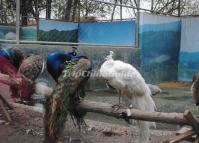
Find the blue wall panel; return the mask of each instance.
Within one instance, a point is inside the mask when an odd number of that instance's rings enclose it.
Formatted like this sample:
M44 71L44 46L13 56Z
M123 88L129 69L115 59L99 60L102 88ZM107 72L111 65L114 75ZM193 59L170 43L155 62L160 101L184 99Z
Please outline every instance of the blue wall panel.
M15 40L16 38L16 30L14 26L4 26L0 25L0 39Z
M141 68L144 76L147 82L158 83L158 82L173 81L177 81L178 75L178 58L180 46L180 41L181 23L179 19L177 18L162 16L153 15L142 13L141 15L140 28L139 39L140 37L141 59Z
M35 41L37 38L37 33L36 26L29 26L25 27L20 27L20 39L23 40ZM0 39L9 40L15 40L16 38L16 30L15 26L1 26L0 24Z
M195 17L188 17L182 19L182 24L181 43L180 57L179 66L179 80L182 81L192 81L192 77L194 74L199 72L199 32L198 28L199 24L199 18Z
M36 41L37 39L37 27L35 26L29 26L27 27L21 27L20 32L20 38L21 40Z
M84 23L80 23L79 28L79 37L78 41L81 43L103 44L108 45L113 45L130 46L134 46L135 44L135 21L119 21L117 22L104 22Z
M41 41L45 41L62 42L77 42L78 40L78 23L68 22L63 22L52 20L48 20L40 19L39 26L39 34L38 39Z

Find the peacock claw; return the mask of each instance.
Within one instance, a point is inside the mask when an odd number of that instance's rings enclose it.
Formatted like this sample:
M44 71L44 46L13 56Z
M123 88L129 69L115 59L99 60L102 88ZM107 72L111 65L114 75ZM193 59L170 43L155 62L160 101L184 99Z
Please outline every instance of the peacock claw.
M131 124L130 120L127 114L123 112L120 114L120 117L124 119L128 124Z
M116 112L117 111L121 108L126 106L123 106L125 105L120 104L116 104L111 107L114 108Z
M131 103L129 106L129 109L133 109L133 105Z

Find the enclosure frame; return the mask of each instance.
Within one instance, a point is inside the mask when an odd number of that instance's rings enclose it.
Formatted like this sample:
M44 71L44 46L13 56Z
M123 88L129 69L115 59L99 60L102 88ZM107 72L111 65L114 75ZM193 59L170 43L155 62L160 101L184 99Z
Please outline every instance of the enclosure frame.
M126 46L133 48L131 47L139 48L139 40L140 18L140 13L144 11L145 12L152 12L156 14L165 15L167 15L177 17L181 15L170 15L166 13L161 13L151 10L143 8L140 8L140 0L136 0L137 2L137 6L133 6L120 4L109 2L107 2L99 0L92 0L93 2L102 3L109 5L118 6L129 8L136 10L137 12L135 20L136 25L135 36L135 45L133 46ZM36 11L37 18L35 20L37 21L36 30L36 34L37 34L36 38L37 42L33 41L26 41L20 40L20 22L21 18L20 13L20 0L16 0L16 36L16 40L9 41L7 40L0 40L0 43L7 43L5 42L11 43L9 42L18 44L23 43L40 44L44 43L43 41L38 41L39 23L40 19L39 17L38 4L38 0L35 2L37 2ZM98 44L84 43L62 42L54 42L46 41L45 40L45 44L56 44L65 45L87 45L87 46L91 45L91 46L95 45L104 46L117 47L116 45ZM126 47L122 45L118 45L118 47L122 46L122 47ZM103 20L101 21L105 21L107 20ZM124 19L119 19L122 20ZM132 19L134 19L133 17ZM108 19L107 21L109 21Z

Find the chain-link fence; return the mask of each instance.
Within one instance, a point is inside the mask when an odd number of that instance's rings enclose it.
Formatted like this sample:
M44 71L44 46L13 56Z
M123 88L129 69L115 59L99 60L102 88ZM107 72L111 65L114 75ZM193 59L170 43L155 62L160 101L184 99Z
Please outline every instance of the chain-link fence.
M191 14L197 14L197 0L194 0L194 5L192 1L176 0L169 1L145 0L28 0L0 0L0 40L15 40L18 36L21 41L38 41L61 42L83 43L92 44L126 46L138 46L139 17L139 13L144 11L146 12L165 15L170 15L177 16ZM16 34L17 30L16 22L17 18L20 23L20 35ZM124 43L118 42L106 41L112 38L116 41L122 37L124 37L121 41ZM125 34L128 29L127 36L118 36L123 30ZM124 27L120 22L121 21L125 21ZM17 9L17 2L19 2L19 8ZM20 17L16 17L18 11ZM127 26L126 26L127 22L131 23ZM135 35L132 37L128 36L130 35ZM92 36L88 36L92 34Z
M0 24L3 25L15 25L16 15L16 4L14 0L10 0L9 4L6 0L0 0Z
M14 1L10 1L10 3L8 3L4 0L0 0L0 39L6 39L10 40L14 39L15 41L16 35L15 37L16 30L16 26L15 28L16 22L16 3Z
M68 42L81 44L96 45L124 46L128 46L135 47L135 30L136 29L135 22L135 14L131 8L123 6L117 6L109 4L96 1L84 0L85 1L74 0L62 1L64 0L56 1L50 0L52 1L46 1L46 8L40 11L39 12L39 18L38 33L37 37L38 41L64 42Z
M35 0L31 1L21 0L1 0L1 4L0 10L3 11L0 16L1 16L0 27L0 40L8 42L7 40L15 40L19 37L20 42L29 41L29 42L34 41L61 42L67 42L64 44L75 44L99 45L122 46L128 46L135 47L135 33L136 29L135 20L135 10L128 6L122 5L121 6L110 4L105 3L97 1L85 0L61 0L57 1L53 0L40 0L42 1ZM20 10L16 8L18 1ZM18 36L17 29L21 30L20 31ZM18 10L19 17L16 16ZM17 17L20 20L16 22ZM19 23L17 26L17 22Z
M171 81L178 78L178 59L180 47L181 27L181 20L177 17L179 10L179 1L168 11L168 7L164 9L157 5L157 3L153 4L150 8L142 1L137 0L135 4L128 0L121 1L117 0L108 1L88 0L40 0L42 1L34 0L32 1L18 0L20 9L15 8L17 3L13 1L11 6L8 5L9 0L0 0L1 3L4 3L2 10L7 11L6 13L2 13L3 17L0 24L0 43L17 43L19 47L23 44L23 47L35 47L34 50L42 45L51 45L52 50L70 49L71 45L79 46L79 49L86 49L84 50L80 50L82 54L92 58L95 63L95 68L99 67L100 63L108 53L107 50L114 48L118 50L116 54L118 59L132 64L143 73L146 78L150 77L149 81ZM46 56L49 46L44 46L41 54ZM173 69L172 76L167 74L167 69ZM156 14L141 14L142 11ZM171 16L161 16L163 15L173 15ZM16 31L20 30L19 35ZM12 11L11 17L9 11ZM17 41L17 36L20 39ZM20 17L16 16L18 13ZM133 47L140 47L136 49ZM95 50L95 52L90 51Z
M139 13L143 11L152 13L170 15L177 15L178 9L176 8L180 8L180 1L175 3L175 6L172 2L166 3L168 7L160 9L161 2L159 4L154 0L150 7L147 0L111 0L107 1L91 0L29 0L31 1L23 0L0 0L0 40L15 40L18 36L21 43L28 41L67 42L64 44L76 43L76 44L99 45L122 46L133 47L138 46L139 17ZM172 4L174 5L173 9L170 8L170 12L166 11ZM15 29L15 28L20 30L19 35ZM17 10L17 1L19 3L19 7ZM19 19L18 26L17 25L16 19ZM19 17L16 16L18 11Z

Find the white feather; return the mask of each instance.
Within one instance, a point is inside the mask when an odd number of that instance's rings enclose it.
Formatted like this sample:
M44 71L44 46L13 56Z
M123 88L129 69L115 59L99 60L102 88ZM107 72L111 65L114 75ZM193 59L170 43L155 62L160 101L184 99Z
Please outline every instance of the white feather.
M35 92L37 95L50 96L53 90L52 88L48 87L46 83L44 82L38 82L40 83L36 83L35 86Z
M154 102L151 96L151 92L147 84L146 84L144 79L138 71L131 65L118 60L114 60L113 57L114 54L111 50L110 53L105 59L107 60L101 65L100 72L101 76L107 80L109 84L122 94L122 97L126 99L126 105L128 105L132 104L134 108L141 110L150 112L154 112L156 107ZM147 143L149 140L149 129L150 125L156 126L155 125L155 123L151 123L143 121L139 121L140 133L140 143Z

